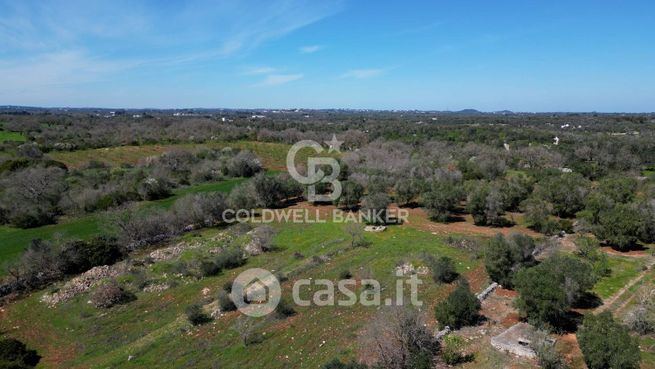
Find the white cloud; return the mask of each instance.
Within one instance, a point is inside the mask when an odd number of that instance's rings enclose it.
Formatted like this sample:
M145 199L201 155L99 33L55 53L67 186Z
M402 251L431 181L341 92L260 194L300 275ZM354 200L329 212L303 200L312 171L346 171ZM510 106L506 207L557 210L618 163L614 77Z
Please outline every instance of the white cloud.
M310 45L308 46L304 46L300 48L299 49L300 53L305 54L309 54L314 53L322 49L322 46L320 45Z
M245 75L256 75L269 74L273 73L277 70L276 69L271 67L265 66L262 66L258 67L251 67L245 68L244 72L242 73Z
M257 84L257 86L275 86L284 84L301 79L305 76L302 74L272 74L267 76L264 80Z
M356 69L350 70L345 73L341 75L341 78L364 79L378 77L384 73L384 69L378 68L371 68L369 69Z

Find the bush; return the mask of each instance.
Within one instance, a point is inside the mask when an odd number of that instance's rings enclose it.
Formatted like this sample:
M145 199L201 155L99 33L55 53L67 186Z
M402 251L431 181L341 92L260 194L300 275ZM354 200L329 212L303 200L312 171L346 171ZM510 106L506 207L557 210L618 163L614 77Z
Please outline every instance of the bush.
M197 303L186 308L185 312L190 323L195 326L204 324L209 322L213 319L209 316L203 311L202 306L198 305Z
M448 326L454 329L459 329L464 326L473 325L477 323L480 318L479 311L481 307L480 301L477 298L470 290L468 283L461 281L454 291L449 295L447 299L439 303L435 308L435 316L442 328Z
M124 257L124 252L117 242L116 238L105 236L101 236L88 241L75 240L64 243L60 252L60 257L62 264L62 272L65 274L78 274L86 271L96 266L107 265L111 265L120 260Z
M237 248L227 248L222 251L216 258L215 263L220 270L236 268L245 264L246 260L241 249Z
M430 268L431 268L433 280L438 283L450 283L456 280L459 275L456 270L455 265L452 259L448 257L445 256L437 258L429 258L428 261Z
M321 366L321 369L366 369L370 368L367 365L363 364L357 363L353 361L346 363L343 362L337 359L333 359L333 360Z
M578 341L584 356L585 361L589 369L605 369L610 368L633 369L638 369L640 361L640 352L638 339L630 336L627 329L615 321L610 312L604 312L597 315L587 314L584 319L582 326L577 333Z
M24 343L15 339L5 338L0 340L0 368L14 369L29 368L35 367L39 362L41 358L35 350L28 349Z
M217 263L209 261L202 261L200 265L200 270L202 274L202 276L206 277L215 276L221 273L222 269Z
M441 356L447 365L452 366L467 362L474 361L474 355L470 354L466 355L462 353L462 348L465 343L464 339L459 336L451 335L444 338L441 350Z
M293 307L292 303L285 299L281 299L275 310L277 318L283 319L292 316L296 314L296 310Z
M339 278L343 280L347 280L352 278L352 274L350 271L350 270L345 269L347 270L342 270L339 274Z
M231 311L235 311L237 308L229 293L225 291L219 291L218 296L218 304L221 310L222 311L227 312Z
M547 332L541 331L536 331L530 338L530 346L536 354L538 362L541 368L546 369L569 369L563 357L556 349L553 341L549 340Z
M249 151L240 151L239 153L229 160L227 167L228 173L230 176L237 177L251 177L262 170L261 162L256 155Z
M110 308L115 305L127 303L136 299L136 296L123 288L114 280L112 280L107 283L99 286L93 294L91 298L92 303L98 308Z

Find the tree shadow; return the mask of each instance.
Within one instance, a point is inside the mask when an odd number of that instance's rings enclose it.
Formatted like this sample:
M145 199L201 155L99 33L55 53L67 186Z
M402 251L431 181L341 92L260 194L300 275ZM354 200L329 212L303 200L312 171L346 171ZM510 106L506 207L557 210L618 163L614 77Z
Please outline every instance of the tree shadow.
M558 332L566 334L571 333L575 333L582 322L584 315L578 312L574 311L568 311L556 322L552 323L555 330Z
M580 309L591 309L596 308L602 305L603 303L602 299L599 296L592 292L586 292L573 304L573 308Z
M638 252L649 251L650 249L642 244L638 243L634 243L622 248L620 248L614 245L606 244L608 243L603 243L602 245L606 247L610 247L612 250L623 253L632 252Z

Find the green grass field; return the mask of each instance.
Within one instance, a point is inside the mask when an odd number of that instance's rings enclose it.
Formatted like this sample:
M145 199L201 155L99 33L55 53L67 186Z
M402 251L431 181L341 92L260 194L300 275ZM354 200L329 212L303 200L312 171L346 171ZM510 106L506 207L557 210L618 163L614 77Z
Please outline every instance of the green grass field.
M26 139L25 135L19 132L4 131L0 131L0 142L15 141L22 142L26 141Z
M602 278L595 286L592 291L600 297L605 299L613 295L626 285L631 280L638 276L644 263L642 260L634 258L615 256L609 256L609 265L612 271L610 276Z
M81 150L69 152L65 151L52 152L48 155L53 159L62 162L72 168L77 168L92 160L104 162L115 167L122 164L135 164L147 157L160 155L168 151L177 150L199 150L204 148L221 149L227 147L231 147L237 149L245 149L254 152L262 161L264 166L268 169L284 169L287 152L290 146L285 144L273 143L266 143L250 141L239 141L235 142L214 142L203 144L172 144L129 146L123 146L107 148Z
M353 358L358 346L357 333L376 312L376 307L297 307L298 314L285 320L270 320L261 324L262 342L244 348L232 326L237 313L230 313L211 323L197 328L190 328L183 314L186 305L203 301L201 290L210 287L212 296L228 281L245 268L259 267L274 271L282 270L291 274L293 278L324 278L336 280L341 270L348 269L356 276L367 271L382 283L384 299L394 290L394 267L399 261L419 259L423 253L447 255L456 259L459 272L466 273L479 265L480 261L471 259L466 252L448 247L440 237L406 227L393 227L383 233L366 235L371 244L368 248L350 249L347 237L340 224L278 224L279 233L274 240L279 250L250 259L246 266L218 276L197 280L189 278L180 281L177 286L160 294L139 292L137 301L105 311L97 310L87 303L87 294L52 309L37 301L43 292L36 293L10 306L7 318L0 322L0 330L8 330L37 348L46 357L40 367L57 368L155 367L160 368L208 368L217 366L227 368L315 368L334 357ZM449 286L435 284L426 276L418 294L427 309L448 292ZM210 241L220 230L204 230L199 238L188 234L187 239ZM313 256L332 255L330 261L314 265L310 263ZM30 330L12 330L13 326L30 325ZM291 284L287 281L282 287L288 296ZM303 259L296 258L293 253L302 253Z

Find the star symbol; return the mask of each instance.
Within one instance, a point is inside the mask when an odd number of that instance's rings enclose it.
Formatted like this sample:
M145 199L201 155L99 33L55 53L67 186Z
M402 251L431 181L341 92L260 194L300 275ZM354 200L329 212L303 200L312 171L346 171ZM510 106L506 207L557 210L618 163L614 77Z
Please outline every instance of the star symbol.
M330 153L334 151L340 152L340 147L343 143L343 141L341 141L337 140L336 136L334 133L331 141L323 141L329 146L329 150L328 153Z

